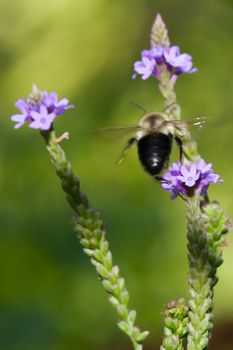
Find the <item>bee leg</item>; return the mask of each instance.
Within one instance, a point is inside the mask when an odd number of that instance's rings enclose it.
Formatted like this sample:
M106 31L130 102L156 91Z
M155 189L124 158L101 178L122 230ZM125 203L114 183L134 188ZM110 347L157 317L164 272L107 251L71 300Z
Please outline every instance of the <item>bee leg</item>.
M180 138L176 137L175 136L175 140L179 148L179 157L180 161L182 161L183 153L183 144Z
M158 175L157 174L154 178L158 181L161 182L162 179L163 181L163 177Z
M129 150L137 141L138 140L134 137L133 137L129 139L124 149L123 150L120 158L117 162L118 165L121 165L123 161L124 161Z

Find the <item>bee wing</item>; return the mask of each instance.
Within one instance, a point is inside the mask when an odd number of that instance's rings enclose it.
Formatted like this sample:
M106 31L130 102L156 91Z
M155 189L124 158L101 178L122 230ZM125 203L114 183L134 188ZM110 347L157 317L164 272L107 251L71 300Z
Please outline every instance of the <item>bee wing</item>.
M178 137L184 137L190 134L195 137L195 139L203 138L207 131L209 132L211 127L215 126L218 124L218 120L216 118L208 116L205 116L201 117L197 117L192 119L186 120L179 120L165 121L169 124L176 128L175 132Z
M96 135L100 135L103 139L107 139L107 141L113 141L130 134L130 133L134 133L142 128L136 125L137 126L120 126L106 127L97 129L94 133Z
M130 134L130 133L134 133L134 134L138 131L143 129L143 128L137 125L135 126L120 126L106 127L97 129L94 133L96 136L96 134L101 135L101 137L108 141L114 141L120 139L120 138ZM116 163L117 165L121 165L124 161L127 155L129 150L136 142L136 138L133 136L128 139L128 140L125 146L122 151L122 152L119 158Z
M209 116L203 116L199 117L196 117L190 120L185 120L186 125L189 127L193 127L199 129L201 129L207 126L215 124L218 121L214 118Z
M121 155L117 162L117 165L121 165L124 161L128 153L128 152L133 145L136 144L137 141L135 137L133 137L129 139L121 154Z
M212 117L202 116L204 117L196 117L192 119L186 120L167 120L163 122L167 125L172 125L180 129L188 128L188 129L192 128L197 129L201 129L205 127L208 124L216 122Z

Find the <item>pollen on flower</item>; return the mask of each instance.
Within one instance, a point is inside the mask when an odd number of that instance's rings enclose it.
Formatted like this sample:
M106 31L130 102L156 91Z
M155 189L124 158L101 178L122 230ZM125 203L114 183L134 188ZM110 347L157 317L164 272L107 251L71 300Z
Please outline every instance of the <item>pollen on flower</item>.
M43 91L37 88L37 87L34 83L33 85L32 91L27 99L19 99L15 104L21 113L13 115L11 118L12 121L16 122L14 128L19 128L26 123L28 123L30 128L38 129L43 130L48 130L50 129L55 118L60 115L64 114L65 111L70 108L74 108L74 106L69 104L68 99L64 98L59 101L58 97L56 92L49 93L45 90Z
M179 162L173 164L163 176L161 181L161 185L164 190L172 193L171 199L175 199L179 195L186 197L192 196L196 193L201 196L204 196L206 193L210 183L218 184L223 182L219 175L213 173L212 164L206 164L204 160L202 159L190 165L183 165Z

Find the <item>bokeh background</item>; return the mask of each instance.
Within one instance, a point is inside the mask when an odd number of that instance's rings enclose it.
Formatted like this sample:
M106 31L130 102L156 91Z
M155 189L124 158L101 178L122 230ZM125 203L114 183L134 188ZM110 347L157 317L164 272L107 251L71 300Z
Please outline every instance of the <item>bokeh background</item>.
M128 102L135 99L148 110L161 110L163 103L154 80L131 80L133 62L139 59L141 50L149 47L149 33L156 11L161 13L169 28L171 41L193 56L194 64L199 70L198 74L181 76L177 84L177 94L185 119L207 115L218 120L197 136L201 153L207 161L214 163L214 169L226 181L222 185L210 187L210 195L219 199L227 213L233 217L233 126L231 121L233 106L233 89L232 70L233 0L133 0L39 0L0 0L0 115L1 119L0 136L0 308L0 349L5 350L49 350L132 349L128 339L117 329L115 312L111 307L88 259L84 254L71 228L71 212L67 205L39 133L25 127L16 131L9 117L17 111L13 103L20 97L28 95L33 82L43 89L58 92L60 97L67 96L77 107L56 120L57 133L69 131L72 138L63 145L82 183L82 187L105 220L114 260L119 265L131 295L131 306L138 311L138 325L151 331L151 335L145 345L145 350L158 348L162 335L162 312L167 301L187 294L187 270L184 205L180 199L173 202L140 167L135 149L131 151L124 166L118 168L115 163L126 140L104 140L89 133L99 127L117 125L135 125L143 113ZM225 264L219 269L220 281L216 288L215 301L215 327L210 349L228 350L233 348L233 241L229 236L229 246L224 251Z

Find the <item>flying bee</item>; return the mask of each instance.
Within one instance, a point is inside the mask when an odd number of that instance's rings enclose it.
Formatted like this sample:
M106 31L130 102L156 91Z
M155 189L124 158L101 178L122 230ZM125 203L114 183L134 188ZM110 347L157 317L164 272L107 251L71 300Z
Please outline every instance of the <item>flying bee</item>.
M179 149L180 159L181 160L183 153L183 141L184 137L189 135L187 127L189 123L199 127L202 127L204 123L204 118L197 118L193 121L186 122L178 120L170 120L165 113L151 112L152 113L147 113L142 117L137 125L133 127L118 127L99 129L102 131L134 131L135 135L129 139L118 162L119 166L124 161L128 152L133 145L137 145L138 155L141 164L145 171L157 180L161 180L161 173L167 168L172 148L173 141L174 139Z

